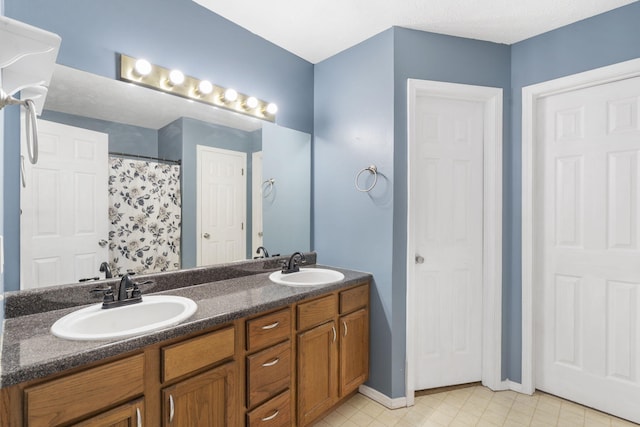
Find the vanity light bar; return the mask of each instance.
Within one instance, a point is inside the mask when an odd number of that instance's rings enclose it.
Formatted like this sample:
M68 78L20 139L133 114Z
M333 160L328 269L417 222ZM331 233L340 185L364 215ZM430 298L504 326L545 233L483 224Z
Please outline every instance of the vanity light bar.
M218 86L206 80L201 80L184 74L178 70L172 70L156 65L151 64L147 61L120 54L120 80L148 87L157 90L243 114L272 122L275 122L277 105L238 92L233 89Z

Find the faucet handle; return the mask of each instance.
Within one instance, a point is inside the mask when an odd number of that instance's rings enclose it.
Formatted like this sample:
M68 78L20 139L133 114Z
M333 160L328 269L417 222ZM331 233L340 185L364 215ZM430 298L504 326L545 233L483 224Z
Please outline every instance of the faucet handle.
M114 295L113 291L109 286L102 288L95 288L91 290L90 289L90 294L95 295L99 295L100 293L103 297L103 303L106 303L114 301Z

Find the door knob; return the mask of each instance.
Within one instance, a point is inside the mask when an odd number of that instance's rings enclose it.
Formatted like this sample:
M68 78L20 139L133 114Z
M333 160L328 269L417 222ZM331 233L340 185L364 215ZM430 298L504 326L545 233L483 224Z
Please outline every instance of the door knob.
M416 255L415 258L415 263L418 264L423 264L425 260L421 255Z
M98 242L98 243L100 247L104 247L109 243L106 240L102 239Z
M210 234L208 233L204 233L203 236L205 239L209 239L210 238Z

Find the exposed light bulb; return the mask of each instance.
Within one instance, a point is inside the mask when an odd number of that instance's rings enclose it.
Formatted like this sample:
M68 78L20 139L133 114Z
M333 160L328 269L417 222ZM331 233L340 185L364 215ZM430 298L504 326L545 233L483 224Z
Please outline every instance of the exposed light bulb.
M198 92L203 95L207 95L211 93L213 91L213 87L212 83L206 80L202 80L198 85Z
M255 109L258 105L258 99L252 96L252 97L247 98L246 102L246 106L250 109Z
M233 102L237 100L238 96L238 95L237 91L231 88L229 88L225 90L224 94L224 98L226 101Z
M141 76L145 76L149 74L152 70L152 66L149 61L148 61L144 59L138 59L135 63L134 68L135 72L139 75Z
M273 115L277 113L278 109L277 105L273 103L269 103L266 108L267 113Z
M172 85L179 85L183 83L185 79L184 75L181 71L177 70L172 70L169 75L169 80Z

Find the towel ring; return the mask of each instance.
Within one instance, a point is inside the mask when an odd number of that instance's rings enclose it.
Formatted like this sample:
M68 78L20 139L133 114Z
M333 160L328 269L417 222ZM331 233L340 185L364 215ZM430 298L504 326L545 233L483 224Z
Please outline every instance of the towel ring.
M371 165L367 167L360 170L356 176L355 181L355 186L358 191L363 192L368 192L372 190L375 186L377 182L377 178L378 176L377 172L377 168L375 165ZM373 182L369 187L365 188L360 187L358 182L361 175L363 172L367 171L373 174L374 178Z
M262 187L263 197L264 198L268 197L273 191L275 180L275 178L270 178L262 183Z

